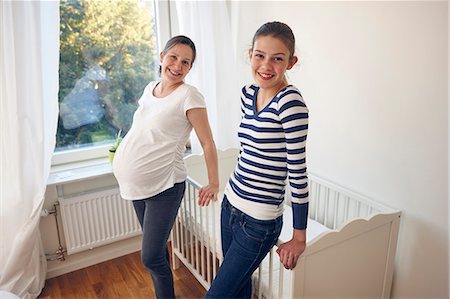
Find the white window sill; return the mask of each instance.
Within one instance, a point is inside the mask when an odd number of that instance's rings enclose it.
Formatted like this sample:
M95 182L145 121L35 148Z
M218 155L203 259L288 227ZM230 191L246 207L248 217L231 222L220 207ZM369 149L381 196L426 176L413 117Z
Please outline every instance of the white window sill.
M103 176L112 174L112 168L108 158L104 157L105 158L100 158L57 165L52 165L47 183L47 186L61 185L74 182L92 179ZM184 154L185 157L190 154L191 154L191 150L188 148Z
M112 174L112 168L108 158L101 158L97 159L93 159L85 161L52 166L49 177L47 182L47 186L60 185L80 181L91 179L103 176Z

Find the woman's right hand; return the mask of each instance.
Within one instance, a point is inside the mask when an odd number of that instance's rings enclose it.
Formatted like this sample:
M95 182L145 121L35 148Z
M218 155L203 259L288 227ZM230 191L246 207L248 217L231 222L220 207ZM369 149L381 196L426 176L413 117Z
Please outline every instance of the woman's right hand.
M187 111L187 116L195 131L203 149L204 153L204 157L208 174L208 185L203 187L199 190L198 204L201 206L208 206L211 200L217 201L218 197L219 185L218 162L217 151L207 117L207 113L205 108L195 108Z
M203 187L199 189L198 204L201 206L208 206L211 200L217 201L218 200L218 196L219 186L215 184L207 184L209 185Z

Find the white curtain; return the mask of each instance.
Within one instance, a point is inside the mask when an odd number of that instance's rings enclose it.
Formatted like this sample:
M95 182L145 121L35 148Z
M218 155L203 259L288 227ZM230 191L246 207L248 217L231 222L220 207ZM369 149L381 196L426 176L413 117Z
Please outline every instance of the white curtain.
M229 147L238 147L237 130L240 120L240 106L239 93L240 87L236 79L236 62L228 9L226 1L175 1L175 9L171 6L171 14L176 14L171 20L175 20L172 35L182 34L191 38L195 43L197 50L197 57L192 70L186 78L187 82L197 87L205 97L207 103L208 115L217 147L223 149ZM199 153L201 149L194 133L191 139L194 153Z
M58 99L59 29L59 1L3 1L0 5L0 40L1 98L0 109L1 137L1 165L0 177L1 181L0 216L0 290L13 293L22 298L36 298L42 290L45 281L46 261L40 238L39 229L40 214L43 206L46 183L49 174L52 154L54 149L58 114Z

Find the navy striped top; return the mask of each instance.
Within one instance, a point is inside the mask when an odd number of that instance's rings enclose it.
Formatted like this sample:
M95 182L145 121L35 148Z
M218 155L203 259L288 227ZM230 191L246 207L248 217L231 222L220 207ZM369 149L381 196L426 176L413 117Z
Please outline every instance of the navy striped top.
M293 216L294 229L305 229L307 224L308 206L308 181L305 154L305 148L308 126L308 110L298 89L290 85L278 92L276 96L260 111L256 112L256 100L259 87L251 85L243 87L241 94L241 104L242 120L238 131L238 135L241 146L237 165L225 189L225 194L232 205L254 218L264 220L275 219L283 214L283 206L286 182L290 185Z

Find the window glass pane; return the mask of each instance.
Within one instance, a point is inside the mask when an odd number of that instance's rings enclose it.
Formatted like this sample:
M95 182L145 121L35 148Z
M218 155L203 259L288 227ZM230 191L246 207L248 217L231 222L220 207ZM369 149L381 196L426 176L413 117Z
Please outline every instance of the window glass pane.
M70 1L60 1L60 39L59 102L60 112L58 126L56 151L60 151L105 144L111 144L119 130L122 130L122 136L129 130L134 112L138 106L137 102L148 82L155 79L157 75L156 44L156 26L153 1L128 0L92 1Z

